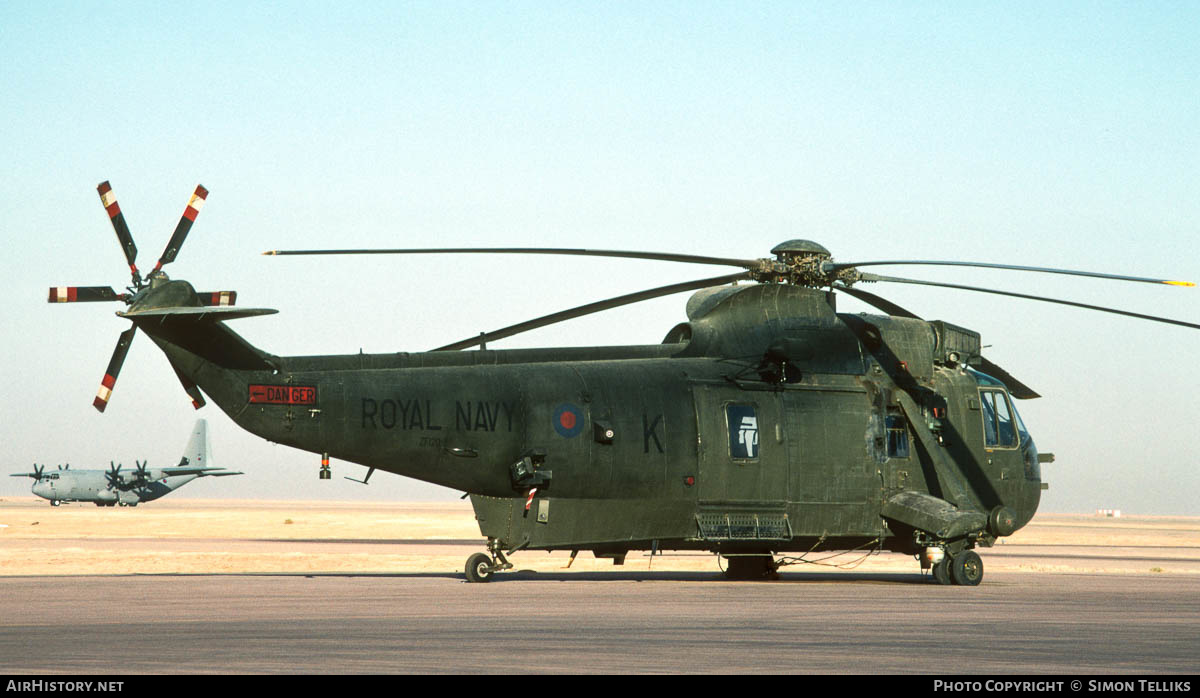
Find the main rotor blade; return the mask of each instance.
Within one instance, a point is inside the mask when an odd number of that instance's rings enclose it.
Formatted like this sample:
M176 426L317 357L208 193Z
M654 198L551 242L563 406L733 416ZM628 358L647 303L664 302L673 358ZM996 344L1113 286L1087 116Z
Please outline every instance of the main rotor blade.
M119 340L110 361L93 404L98 411L104 412L113 390L115 383L130 347L131 342L136 332L136 325L120 334Z
M885 312L889 315L911 318L920 320L922 318L903 308L881 297L862 290L843 285L834 285L835 290L846 293Z
M627 258L743 267L749 269L760 266L760 260L754 260L655 252L608 250L597 250L570 248L397 248L391 249L289 250L270 250L262 254L272 256L329 255L392 254L543 254Z
M125 294L119 294L110 287L95 286L93 287L50 287L49 292L48 303L115 301L126 299Z
M1191 282L1103 273L1028 266L972 262L950 261L908 260L906 261L878 261L851 263L827 263L822 266L824 271L834 271L850 268L881 265L918 265L971 267L1049 273L1136 282L1188 287L1195 287L1195 283Z
M624 295L562 311L541 317L440 347L433 351L458 350L478 345L578 317L642 301L691 290L723 285L751 278L747 272L674 284Z
M109 182L105 180L97 188L98 193L113 226L133 276L135 285L141 279L135 263L137 253L137 249Z
M1002 382L1014 398L1025 400L1042 397L1038 393L1017 379L1005 370L985 357L981 357L979 371Z
M156 265L153 271L157 272L164 265L174 261L199 212L206 201L208 190L199 184L190 199L173 234Z
M1152 321L1176 325L1200 330L1200 324L1110 308L1071 301L964 285L908 279L896 277L864 274L861 281L875 281L914 284L979 292L1053 303L1076 307Z
M980 371L1001 381L1008 389L1010 394L1017 399L1031 399L1041 397L1037 392L985 357L981 357ZM910 311L874 294L868 292L842 285L835 285L834 289L848 294L891 315L921 320L921 318Z

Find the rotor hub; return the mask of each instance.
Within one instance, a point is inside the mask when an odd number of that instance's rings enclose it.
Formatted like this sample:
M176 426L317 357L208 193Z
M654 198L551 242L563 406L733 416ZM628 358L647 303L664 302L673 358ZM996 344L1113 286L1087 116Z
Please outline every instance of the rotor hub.
M837 280L849 284L857 279L856 272L852 270L835 271L828 268L832 255L825 247L811 240L796 239L784 242L773 248L770 252L776 256L775 260L764 259L762 268L753 272L755 279L761 282L785 283L812 288L829 287Z

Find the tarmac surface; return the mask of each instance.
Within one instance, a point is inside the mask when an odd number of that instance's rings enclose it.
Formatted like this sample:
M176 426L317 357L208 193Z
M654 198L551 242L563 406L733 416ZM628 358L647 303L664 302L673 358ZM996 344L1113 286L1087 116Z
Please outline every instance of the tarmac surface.
M705 553L631 554L622 567L583 553L570 564L566 553L522 552L512 556L518 568L484 584L467 584L461 570L467 557L483 548L468 505L181 501L123 511L78 505L53 508L31 499L0 501L0 673L93 676L136 674L547 673L804 673L960 675L1001 674L1194 674L1200 664L1200 519L1181 517L1100 518L1084 515L1045 515L994 548L981 550L986 572L980 587L936 586L907 555L849 555L811 560L823 564L788 566L775 581L725 581L714 557Z
M4 672L104 675L150 673L524 673L528 672L1001 674L1008 673L1195 673L1200 637L1200 579L1194 576L998 573L974 588L936 586L917 574L818 572L786 573L772 582L728 582L716 574L668 572L552 573L520 572L483 584L466 584L458 574L187 575L0 578L0 658Z

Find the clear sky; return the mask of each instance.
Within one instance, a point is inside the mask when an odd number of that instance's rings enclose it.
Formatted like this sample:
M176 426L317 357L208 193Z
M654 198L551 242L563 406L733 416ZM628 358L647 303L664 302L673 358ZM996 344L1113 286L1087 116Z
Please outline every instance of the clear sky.
M105 415L90 404L124 321L114 316L118 303L48 307L48 286L126 284L129 274L94 187L110 179L140 249L140 268L152 267L198 181L212 193L170 274L206 290L236 289L241 305L282 311L233 325L253 343L276 354L417 351L562 308L666 283L716 275L720 269L663 263L545 258L272 258L259 253L274 248L512 245L664 250L736 257L767 256L774 244L793 238L817 239L841 259L965 259L1200 280L1200 7L1190 2L923 3L573 2L138 3L11 1L0 4L0 159L4 164L0 215L6 283L0 428L7 471L67 462L77 467L177 460L196 416L163 357L144 336L136 339ZM990 358L1046 396L1019 406L1041 450L1057 453L1042 510L1200 514L1198 331L989 295L882 284L871 289L925 317L980 330ZM258 441L210 405L198 414L209 419L216 462L248 475L193 483L175 496L424 500L460 494L378 472L367 487L342 480L366 469L334 461L335 480L318 482L318 456ZM903 267L876 271L1036 293L1200 322L1200 290L979 270ZM529 333L494 347L653 343L682 318L686 294ZM28 495L29 481L0 476L0 496ZM870 310L843 296L842 310Z

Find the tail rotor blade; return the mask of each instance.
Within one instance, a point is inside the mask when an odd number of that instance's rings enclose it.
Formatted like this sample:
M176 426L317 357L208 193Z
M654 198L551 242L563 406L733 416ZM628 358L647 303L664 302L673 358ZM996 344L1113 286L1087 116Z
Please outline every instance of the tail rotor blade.
M53 303L82 302L117 301L125 299L125 294L119 294L110 287L93 286L95 287L50 287L48 302Z
M203 292L197 293L200 303L205 306L232 306L236 305L237 291L221 291L219 292Z
M174 261L199 212L205 203L208 191L204 186L198 185L188 203L174 232L156 265L153 271L157 271L164 265Z
M104 412L113 390L115 383L125 359L136 331L136 325L121 334L93 404L98 411Z
M186 393L191 397L194 409L198 410L205 406L206 402L196 383L185 376L180 370L174 361L170 361L172 368Z
M122 248L131 271L136 285L140 279L140 274L137 269L135 262L137 255L137 249L109 182L105 181L96 187L102 203L108 214Z

